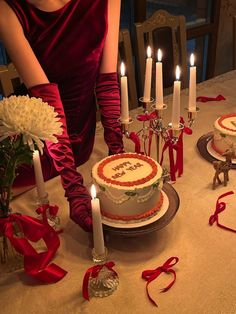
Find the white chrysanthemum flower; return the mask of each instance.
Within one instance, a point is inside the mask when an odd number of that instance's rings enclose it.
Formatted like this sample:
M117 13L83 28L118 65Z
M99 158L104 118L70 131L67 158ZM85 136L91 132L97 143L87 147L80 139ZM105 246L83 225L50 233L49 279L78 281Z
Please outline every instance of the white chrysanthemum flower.
M43 141L47 140L56 143L57 141L56 135L62 134L61 122L59 120L58 114L55 112L53 107L48 105L48 103L42 101L42 99L28 96L11 96L0 101L0 141L10 136L18 135L22 134L24 143L29 145L32 150L36 147L33 146L36 144L41 153L44 145Z

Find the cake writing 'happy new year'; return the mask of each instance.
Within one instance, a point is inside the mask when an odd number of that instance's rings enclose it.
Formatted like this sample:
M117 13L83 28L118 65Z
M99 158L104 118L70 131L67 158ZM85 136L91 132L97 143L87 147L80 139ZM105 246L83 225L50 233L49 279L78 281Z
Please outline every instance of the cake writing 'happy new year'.
M99 186L98 196L100 200L102 215L106 218L123 222L127 222L147 219L152 216L161 208L163 201L163 196L161 191L163 183L162 180L162 168L156 161L149 157L141 154L133 153L124 153L107 157L95 164L92 170L92 176L95 182L95 184Z
M212 143L212 147L218 154L223 155L226 151L226 150L230 149L234 150L234 156L236 153L236 114L227 114L229 115L224 115L217 119L214 124L214 133Z

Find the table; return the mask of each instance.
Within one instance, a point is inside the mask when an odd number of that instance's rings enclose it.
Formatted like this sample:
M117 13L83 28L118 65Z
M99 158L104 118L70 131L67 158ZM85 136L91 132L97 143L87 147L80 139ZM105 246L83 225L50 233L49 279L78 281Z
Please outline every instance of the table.
M106 245L109 251L109 260L113 260L116 264L115 269L119 274L120 284L117 291L111 296L102 299L93 297L89 302L83 300L81 287L84 273L92 265L91 256L91 238L68 218L69 209L58 176L46 183L46 188L49 193L51 204L59 204L60 210L61 224L64 230L61 236L61 244L54 262L68 271L66 277L58 283L50 285L40 285L23 273L0 274L0 288L1 314L42 313L55 313L59 314L70 313L129 313L141 314L145 313L206 314L220 313L229 314L236 313L236 252L235 248L236 240L236 234L221 229L216 226L209 226L208 221L209 217L214 211L217 197L223 193L232 190L236 193L236 180L235 169L230 172L230 180L227 187L220 187L213 191L211 187L214 171L212 165L201 157L196 147L197 140L204 134L212 130L213 123L218 116L236 111L236 71L233 71L197 85L197 95L216 96L220 93L226 97L226 101L217 102L199 103L200 111L191 136L184 136L184 175L173 185L180 197L180 207L178 213L169 225L159 231L134 238L125 238L109 234L106 238ZM145 289L146 282L141 278L142 271L146 269L153 269L161 265L172 256L179 256L179 262L174 267L177 274L177 280L173 287L166 293L160 293L160 289L166 286L171 281L171 276L163 274L157 280L150 284L150 293L159 305L158 309L151 304L147 297ZM85 184L89 186L91 182L90 169L94 163L104 157L107 150L102 138L102 128L98 122L94 151L89 161L79 169L85 180ZM36 191L33 189L15 198L12 203L13 210L34 216ZM225 199L228 208L220 215L221 222L236 229L236 194ZM185 107L188 100L187 91L183 90L181 96L182 106L182 114L186 117ZM168 96L165 100L169 107L165 115L166 120L170 117L172 96ZM134 150L133 144L125 139L126 150ZM132 130L138 129L138 122L132 124ZM135 109L131 114L134 119L139 109Z

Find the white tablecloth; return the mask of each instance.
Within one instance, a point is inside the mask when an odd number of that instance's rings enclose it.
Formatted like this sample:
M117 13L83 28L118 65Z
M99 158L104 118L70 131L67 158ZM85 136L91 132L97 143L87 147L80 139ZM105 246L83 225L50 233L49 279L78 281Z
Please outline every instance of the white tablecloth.
M230 170L230 180L227 187L218 187L213 191L211 187L214 173L213 165L201 157L196 147L197 139L212 130L213 123L219 115L236 112L236 71L232 71L216 78L200 84L197 89L197 95L216 96L220 94L225 95L226 101L198 103L200 110L191 136L184 136L184 175L173 185L180 197L180 207L177 214L170 224L160 231L134 238L126 238L109 234L106 239L106 245L109 251L109 259L116 263L115 270L119 273L120 283L117 291L112 295L103 299L93 298L88 302L82 299L82 282L85 271L93 265L91 258L91 238L79 227L70 220L68 207L60 181L59 177L53 179L46 183L46 188L49 194L51 204L58 204L60 208L61 225L65 231L60 235L61 245L54 261L69 272L64 279L55 284L47 285L41 285L21 272L6 274L0 272L0 305L2 314L41 313L130 313L141 314L145 313L196 314L231 314L236 313L236 234L222 230L215 225L209 227L208 220L210 215L214 212L216 199L220 194L232 190L236 193L236 179L235 170ZM144 269L153 269L161 265L172 256L179 256L179 262L174 267L177 275L177 279L173 287L166 293L160 293L160 289L166 286L171 280L172 276L163 274L150 285L150 293L159 305L158 309L151 304L147 297L145 289L146 282L141 278L141 274ZM105 157L107 149L103 141L102 128L98 122L95 147L89 162L78 169L83 175L87 186L91 184L91 167L97 161ZM12 208L16 211L34 216L36 191L33 189L15 198L12 203ZM220 215L220 221L229 226L236 229L236 194L225 199L227 206L226 210ZM182 115L186 117L185 108L188 102L187 91L183 91L181 97ZM169 108L165 113L166 122L170 118L172 96L167 96L166 101ZM134 151L134 146L130 141L125 140L126 151ZM131 126L131 130L138 130L142 126L136 121ZM134 120L138 109L131 113Z

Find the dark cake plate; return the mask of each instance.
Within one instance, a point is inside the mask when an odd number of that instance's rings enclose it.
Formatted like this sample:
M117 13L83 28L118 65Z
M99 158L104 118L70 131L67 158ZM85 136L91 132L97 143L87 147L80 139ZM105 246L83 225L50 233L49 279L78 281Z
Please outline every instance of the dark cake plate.
M134 223L128 224L126 224L122 227L120 223L115 224L114 220L112 224L104 219L103 220L103 225L104 231L110 232L114 234L128 236L136 236L145 234L162 229L164 227L171 222L178 210L180 201L179 202L179 197L176 191L173 186L168 183L164 183L163 187L163 191L165 195L164 197L168 197L167 204L167 208L161 208L159 216L155 220L155 216L138 224L139 224L139 227L134 227Z
M210 132L200 137L197 142L197 147L199 151L199 152L204 159L212 163L213 161L220 160L224 161L226 159L216 152L215 152L211 146L211 142L213 137L213 132ZM236 169L236 159L233 159L232 162L232 169Z

